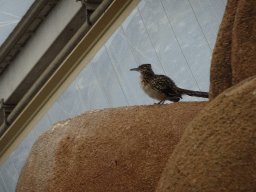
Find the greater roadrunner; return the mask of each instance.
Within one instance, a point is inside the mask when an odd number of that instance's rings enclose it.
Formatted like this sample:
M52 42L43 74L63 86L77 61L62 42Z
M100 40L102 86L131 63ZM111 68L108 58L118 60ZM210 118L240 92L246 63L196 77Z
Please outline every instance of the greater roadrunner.
M209 98L209 96L207 92L194 91L184 89L177 87L173 81L168 77L164 75L155 75L151 67L151 64L142 64L137 68L129 69L132 71L137 71L141 73L140 80L140 85L142 89L148 96L152 98L161 101L157 104L162 104L166 101L164 100L169 100L173 102L178 102L182 97L182 95L186 94L186 95L198 97Z

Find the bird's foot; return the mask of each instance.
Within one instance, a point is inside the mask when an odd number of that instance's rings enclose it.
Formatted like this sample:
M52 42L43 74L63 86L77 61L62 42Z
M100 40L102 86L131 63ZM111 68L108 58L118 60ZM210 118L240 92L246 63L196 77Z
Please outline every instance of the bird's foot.
M163 100L157 103L158 104L164 104L165 100Z

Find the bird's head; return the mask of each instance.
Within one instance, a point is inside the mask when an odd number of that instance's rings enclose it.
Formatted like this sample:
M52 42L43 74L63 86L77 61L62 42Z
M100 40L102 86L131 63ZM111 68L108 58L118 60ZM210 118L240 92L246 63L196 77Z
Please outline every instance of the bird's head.
M146 73L153 73L151 66L151 64L143 64L141 65L137 68L133 68L129 70L131 71L137 71L143 74Z

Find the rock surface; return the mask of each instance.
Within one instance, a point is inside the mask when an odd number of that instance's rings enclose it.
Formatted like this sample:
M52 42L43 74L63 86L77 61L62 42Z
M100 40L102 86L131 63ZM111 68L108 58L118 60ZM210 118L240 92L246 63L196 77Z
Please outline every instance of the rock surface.
M207 105L195 118L185 130L179 143L176 147L169 160L158 185L157 192L168 191L176 192L201 191L233 191L256 191L256 100L256 76L249 78L224 92Z
M90 111L71 119L55 124L41 136L37 139L21 172L18 183L16 188L17 192L24 191L55 191L95 191L99 192L130 191L154 191L167 161L179 140L184 130L190 122L208 102L192 102L188 103L180 102L175 104L163 105L136 106Z
M210 101L217 97L221 93L232 86L244 80L249 77L256 75L256 56L255 52L256 48L256 5L255 0L229 0L227 4L226 10L221 24L219 30L217 40L213 51L211 67L210 78Z

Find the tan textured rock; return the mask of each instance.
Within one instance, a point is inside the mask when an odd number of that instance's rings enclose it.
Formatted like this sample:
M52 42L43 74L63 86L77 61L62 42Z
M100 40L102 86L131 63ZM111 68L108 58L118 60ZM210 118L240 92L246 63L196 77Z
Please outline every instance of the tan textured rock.
M49 185L49 181L54 178L53 165L55 161L55 155L58 144L61 140L68 127L64 125L70 121L70 118L65 121L59 122L55 124L48 130L42 135L38 137L34 144L26 161L19 176L19 179L16 188L17 192L23 191L21 192L41 192L48 191Z
M157 192L168 191L176 192L201 191L210 191L214 192L219 191L256 191L256 76L249 78L224 92L206 106L195 118L186 129L179 143L176 147L169 160L158 185Z
M162 172L169 157L177 143L178 143L183 132L189 123L196 115L208 102L195 102L187 103L181 102L167 105L136 106L90 111L74 118L56 124L42 135L35 143L20 175L16 190L19 192L22 191L61 191L65 192L72 191L109 191L113 192L134 191L154 191Z
M229 0L227 4L226 10L219 30L217 39L213 53L211 66L210 79L210 101L212 100L225 90L249 77L256 75L256 63L255 65L256 57L256 26L256 0Z

